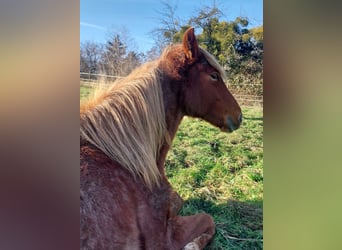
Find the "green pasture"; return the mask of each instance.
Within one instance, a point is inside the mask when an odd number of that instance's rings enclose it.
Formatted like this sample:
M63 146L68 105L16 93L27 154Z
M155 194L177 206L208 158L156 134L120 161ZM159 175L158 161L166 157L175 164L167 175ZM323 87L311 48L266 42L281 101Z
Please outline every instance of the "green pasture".
M244 120L239 130L232 133L225 133L202 120L185 117L180 126L166 160L166 170L169 181L185 202L180 215L191 215L201 212L209 213L214 218L216 225L216 234L214 239L206 249L263 249L263 110L259 107L243 107ZM88 96L91 91L90 87L81 86L81 100Z
M182 121L167 158L166 165L167 175L173 187L186 202L181 211L181 215L189 215L204 211L212 215L216 223L216 236L213 242L205 249L263 249L263 243L263 125L263 113L261 108L251 108L243 107L244 120L240 129L230 134L223 132L204 121L186 117Z
M80 99L81 101L85 99L93 92L93 88L89 86L85 85L81 85L80 88Z

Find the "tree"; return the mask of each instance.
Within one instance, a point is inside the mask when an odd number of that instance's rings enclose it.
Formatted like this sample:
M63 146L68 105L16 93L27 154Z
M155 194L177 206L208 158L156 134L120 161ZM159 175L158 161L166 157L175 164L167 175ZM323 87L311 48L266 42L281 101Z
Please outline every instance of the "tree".
M123 60L126 54L126 45L122 42L119 34L115 34L105 45L105 49L102 55L101 62L101 68L102 72L103 72L110 75L121 75L122 71L123 64Z
M249 22L247 18L239 17L232 21L220 20L224 14L220 11L221 7L216 4L216 1L213 1L211 6L206 6L202 7L186 22L181 23L176 14L177 4L173 5L169 2L163 1L164 8L159 12L161 25L157 28L153 30L152 34L156 37L156 47L162 48L171 43L180 43L184 33L192 25L200 34L197 35L199 45L207 50L217 58L219 62L228 73L229 82L236 85L245 84L257 85L262 83L263 67L263 26L249 29Z
M128 31L124 28L123 28L113 32L109 37L109 38L104 47L104 50L101 56L100 68L103 74L115 76L124 76L128 74L135 68L140 65L143 57L143 55L134 51L129 48L134 46L133 39L130 38Z
M160 54L159 49L157 46L153 46L151 49L146 52L146 55L144 55L145 61L150 61L154 60L158 58Z
M218 56L220 50L221 50L220 46L220 42L218 41L214 35L214 33L217 29L218 23L219 23L219 19L222 15L222 13L219 9L215 2L213 2L213 6L206 6L198 10L198 12L195 16L191 17L189 21L188 20L189 25L202 29L202 33L199 37L199 43L206 49L215 56Z
M161 11L156 11L159 16L158 19L159 26L151 31L151 35L155 42L155 46L158 50L158 54L161 54L162 50L167 46L174 42L174 38L175 34L179 31L182 25L180 18L176 16L177 3L172 5L169 1L164 0L160 2L163 6Z
M101 55L101 47L99 44L92 42L88 41L82 44L81 43L80 52L80 71L82 72L86 72L90 74L94 74L98 72L98 65Z
M124 57L123 64L122 75L126 75L128 74L141 64L144 56L143 53L138 53L134 51L129 51L125 58Z

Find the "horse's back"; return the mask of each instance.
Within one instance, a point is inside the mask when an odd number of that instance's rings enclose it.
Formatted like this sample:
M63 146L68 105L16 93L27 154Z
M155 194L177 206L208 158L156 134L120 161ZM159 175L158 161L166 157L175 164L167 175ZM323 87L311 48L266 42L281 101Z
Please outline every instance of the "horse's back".
M167 183L155 192L150 192L146 187L138 178L134 178L127 170L111 160L99 150L92 146L88 145L81 147L80 163L81 167L80 172L80 219L81 249L164 249L164 243L158 240L165 238L165 230L168 216L169 198L170 187Z

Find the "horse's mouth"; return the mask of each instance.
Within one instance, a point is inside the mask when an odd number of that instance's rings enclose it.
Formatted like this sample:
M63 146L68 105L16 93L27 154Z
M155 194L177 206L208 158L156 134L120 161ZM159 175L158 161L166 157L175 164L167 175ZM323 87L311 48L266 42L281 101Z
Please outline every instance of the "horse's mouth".
M231 118L228 118L226 123L221 126L220 125L220 129L222 132L226 132L231 133L236 130L240 127L240 124L234 124L234 123Z
M240 126L242 119L242 117L240 116L237 123L234 123L233 119L230 117L227 118L225 124L224 122L224 126L221 126L221 131L228 132L230 133L238 129Z
M233 130L231 126L229 126L229 124L227 122L223 121L219 124L217 124L217 127L222 131L220 132L231 133L235 130L234 129Z
M220 127L220 130L223 132L230 133L234 131L225 126L221 126L223 127Z

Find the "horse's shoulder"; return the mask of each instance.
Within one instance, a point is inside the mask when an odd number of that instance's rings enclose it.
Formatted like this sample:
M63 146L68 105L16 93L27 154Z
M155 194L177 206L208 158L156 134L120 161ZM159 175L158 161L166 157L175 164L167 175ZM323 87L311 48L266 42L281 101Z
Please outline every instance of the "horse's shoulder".
M88 162L92 162L95 164L113 164L113 161L104 153L99 149L93 145L91 144L85 144L80 146L80 155L81 167L83 164L81 163Z

